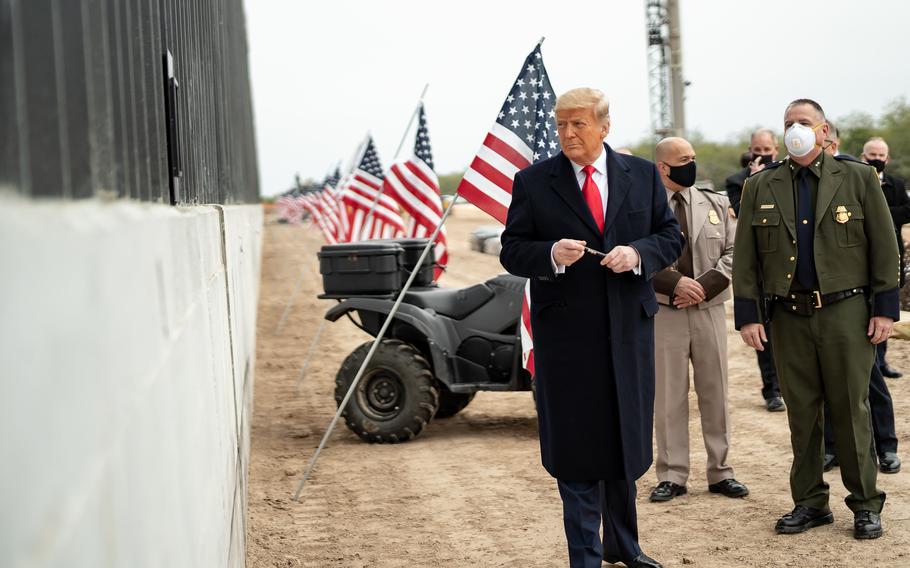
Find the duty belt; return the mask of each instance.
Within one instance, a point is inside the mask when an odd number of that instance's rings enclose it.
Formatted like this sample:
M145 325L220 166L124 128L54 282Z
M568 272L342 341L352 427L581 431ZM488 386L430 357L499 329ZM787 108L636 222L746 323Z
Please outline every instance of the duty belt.
M818 291L792 292L786 296L781 296L775 295L773 298L775 303L779 304L786 312L804 316L809 316L813 315L815 311L829 305L853 296L865 293L865 288L854 288L826 294L822 294Z

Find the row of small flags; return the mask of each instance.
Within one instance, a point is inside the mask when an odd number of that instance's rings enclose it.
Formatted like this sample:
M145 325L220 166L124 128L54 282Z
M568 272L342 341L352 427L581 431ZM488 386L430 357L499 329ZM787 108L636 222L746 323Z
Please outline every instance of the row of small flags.
M319 189L297 190L279 197L276 202L279 218L290 223L302 223L305 211L329 244L384 238L413 237L425 237L430 235L441 220L442 208L438 177L434 171L425 110L422 104L418 108L419 120L412 157L395 163L384 173L372 136L368 136L360 152L354 169L342 179L339 170L327 177ZM435 278L440 276L449 259L444 228L435 240L435 255L438 266ZM404 221L401 211L408 213L408 224Z
M379 238L424 237L431 235L440 222L443 212L438 179L434 170L425 110L422 103L418 109L418 124L413 153L410 158L394 163L388 171L383 171L372 137L368 137L352 171L342 178L339 171L327 177L320 187L282 196L276 202L279 216L288 222L301 222L305 211L329 244ZM512 182L518 170L559 153L554 110L556 97L546 73L539 43L527 57L479 151L466 171L457 191L459 195L504 224L511 199ZM530 293L526 286L519 331L525 368L534 373L533 342L530 320ZM444 227L436 238L437 279L449 260ZM408 214L408 223L403 222L401 210Z

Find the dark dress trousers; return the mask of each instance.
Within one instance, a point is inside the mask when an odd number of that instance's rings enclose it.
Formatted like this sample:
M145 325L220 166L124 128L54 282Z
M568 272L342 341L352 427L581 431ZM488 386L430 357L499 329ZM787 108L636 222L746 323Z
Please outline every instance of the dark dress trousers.
M887 202L895 228L900 257L900 275L899 286L903 287L905 283L905 265L904 258L905 250L900 228L905 224L910 223L910 199L906 192L904 180L884 172L881 177L881 186ZM876 352L876 365L882 368L886 366L887 341L878 344ZM890 405L890 393L888 399Z
M887 452L897 452L898 448L892 397L880 369L885 363L885 354L887 347L887 341L877 345L876 356L876 363L871 373L869 395L869 402L871 410L874 439L877 454L881 456ZM889 209L895 229L900 257L900 273L899 286L903 287L905 283L904 244L901 235L901 226L910 222L910 198L906 193L904 181L886 173L882 177L881 187ZM826 408L825 421L825 453L835 455L834 444L834 436L831 426L830 412Z
M764 352L755 350L762 381L762 396L766 401L781 396L779 382L775 366L773 354L773 347L769 339L765 346ZM743 186L746 180L750 175L751 169L746 167L729 176L725 181L725 189L734 213L738 216L739 212Z
M878 366L874 364L871 374L868 397L871 413L873 432L873 438L877 455L881 457L887 452L898 452L898 440L896 432L893 402L888 387ZM831 405L826 405L824 429L825 449L825 454L836 455L833 429L831 425L832 419Z
M592 527L587 520L570 526L570 518L599 491L609 509L628 505L632 510L602 510L604 520L611 524L616 519L634 524L634 480L647 471L652 461L654 377L653 317L659 308L649 279L680 256L682 238L655 165L640 158L616 154L606 144L608 193L603 234L599 231L584 199L570 161L563 153L518 172L513 182L512 199L502 240L501 263L510 273L531 279L531 321L534 337L537 398L542 464L559 482L566 509L566 527L571 559L573 542L589 542ZM561 238L585 240L589 247L607 252L617 245L632 245L641 257L641 276L630 271L618 274L599 264L600 258L588 254L557 276L551 264L551 248ZM619 544L605 539L606 553L627 561L638 545L627 538L635 534L634 526L618 531ZM569 534L577 529L587 535ZM561 482L573 482L571 490Z

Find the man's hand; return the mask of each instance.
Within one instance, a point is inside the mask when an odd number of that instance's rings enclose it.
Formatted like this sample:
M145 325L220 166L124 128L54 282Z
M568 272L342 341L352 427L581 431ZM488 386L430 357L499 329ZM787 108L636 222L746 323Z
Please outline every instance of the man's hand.
M555 245L553 249L553 259L557 265L570 266L580 259L585 253L584 247L587 241L582 241L570 239L561 239Z
M745 343L758 351L764 351L764 347L763 343L768 341L763 324L753 323L743 325L740 332L742 338Z
M678 281L674 291L674 306L681 309L696 305L705 300L706 294L702 285L694 279L684 276Z
M761 155L757 158L749 163L750 175L754 174L765 169L765 165L761 161Z
M609 268L616 273L620 273L629 271L638 266L639 262L639 257L638 253L633 247L627 246L616 246L601 260L600 264Z
M891 334L894 322L892 318L881 316L875 316L870 319L867 334L871 343L876 345L881 343L888 339Z

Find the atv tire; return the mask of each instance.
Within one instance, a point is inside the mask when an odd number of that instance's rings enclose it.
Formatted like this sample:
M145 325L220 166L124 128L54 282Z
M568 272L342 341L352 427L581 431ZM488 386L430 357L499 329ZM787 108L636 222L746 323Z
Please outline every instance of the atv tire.
M448 390L445 386L441 384L437 386L439 395L439 406L434 418L448 418L454 416L466 407L473 399L476 393L454 393Z
M398 443L414 439L436 414L439 404L439 397L429 363L414 347L399 340L382 340L342 414L349 429L365 441L373 443ZM344 361L336 376L335 401L340 406L373 342L367 342L355 349Z

